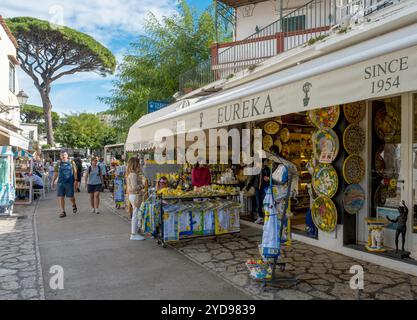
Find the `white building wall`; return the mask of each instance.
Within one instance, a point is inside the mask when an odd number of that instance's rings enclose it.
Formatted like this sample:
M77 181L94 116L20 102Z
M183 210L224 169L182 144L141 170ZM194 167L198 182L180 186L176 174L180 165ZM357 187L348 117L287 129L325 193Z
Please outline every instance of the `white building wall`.
M1 25L0 26L0 102L7 106L15 106L16 108L8 113L0 112L0 118L7 121L11 122L14 126L19 126L20 121L20 117L19 104L16 95L19 91L19 88L17 78L17 71L19 67L15 65L15 92L11 92L9 89L9 67L10 61L8 56L11 55L16 57L16 49L14 45Z

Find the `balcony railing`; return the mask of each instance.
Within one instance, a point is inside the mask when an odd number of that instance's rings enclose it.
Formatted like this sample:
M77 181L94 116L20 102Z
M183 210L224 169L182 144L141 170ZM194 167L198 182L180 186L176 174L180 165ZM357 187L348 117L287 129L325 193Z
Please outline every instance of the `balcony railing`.
M398 0L312 0L300 7L285 14L278 20L259 30L255 33L242 40L233 42L213 45L211 49L211 57L182 74L179 79L180 90L183 94L221 79L226 79L238 72L262 62L267 59L321 37L334 25L347 18L358 19L392 4Z

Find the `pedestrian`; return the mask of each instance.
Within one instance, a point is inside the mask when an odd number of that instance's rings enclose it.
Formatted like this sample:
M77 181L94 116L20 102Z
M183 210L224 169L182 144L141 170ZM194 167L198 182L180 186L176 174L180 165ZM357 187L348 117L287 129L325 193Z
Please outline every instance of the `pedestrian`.
M91 213L99 214L100 193L104 182L102 173L101 168L98 164L98 159L93 157L91 164L88 169L86 174L85 181L87 188L88 194L90 195Z
M75 189L77 192L81 192L80 187L82 179L83 171L82 163L82 159L78 156L76 156L74 160L75 163L77 168L77 174L76 178Z
M133 210L132 214L131 231L131 240L144 240L145 238L139 234L139 227L142 222L141 216L139 216L139 211L143 196L145 183L144 183L142 174L141 173L140 162L139 158L133 156L128 162L126 172L126 176L127 192L129 201L132 206Z
M54 169L53 161L51 160L49 160L47 164L46 168L48 175L48 179L49 191L52 190L53 184L53 180L55 168Z
M107 168L104 162L104 158L102 157L100 157L98 164L100 167L102 173L103 179L104 182L102 187L102 191L104 191L105 188L108 188L108 181Z
M58 178L57 190L57 194L58 200L61 210L60 218L66 217L65 204L65 197L70 198L72 205L74 215L78 211L74 194L74 190L75 178L77 174L77 170L74 161L69 160L68 153L66 150L61 150L60 155L60 159L57 163L54 170L53 186L55 186L56 181Z

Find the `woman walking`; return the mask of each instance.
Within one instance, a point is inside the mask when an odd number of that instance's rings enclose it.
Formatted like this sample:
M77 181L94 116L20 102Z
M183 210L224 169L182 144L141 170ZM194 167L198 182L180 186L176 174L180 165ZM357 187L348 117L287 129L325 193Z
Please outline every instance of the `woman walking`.
M98 166L98 162L97 158L93 158L90 166L87 171L85 182L87 186L87 190L90 196L91 209L91 213L99 214L100 193L104 182L103 177L100 166Z
M139 211L143 196L144 192L144 185L143 178L141 174L140 161L137 157L134 157L129 160L127 165L126 176L127 192L130 204L132 205L133 211L132 215L131 232L130 240L143 240L146 239L139 234L139 227L142 222L142 217L139 216Z

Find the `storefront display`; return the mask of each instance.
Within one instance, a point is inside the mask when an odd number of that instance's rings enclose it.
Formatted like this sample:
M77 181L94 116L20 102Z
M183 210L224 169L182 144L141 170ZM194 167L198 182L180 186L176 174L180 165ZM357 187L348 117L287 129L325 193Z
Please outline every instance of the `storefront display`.
M365 164L363 160L360 156L356 155L349 155L345 160L343 166L343 176L345 180L348 184L355 184L359 183L363 180L365 173Z
M343 144L346 151L350 154L358 154L362 152L364 150L365 146L365 131L359 125L355 124L350 124L345 130L343 136Z
M386 250L384 244L385 228L389 222L386 220L377 219L373 218L366 219L368 227L368 242L365 247L368 251L373 252L385 252Z
M318 229L324 232L332 232L335 230L337 221L337 210L335 205L332 200L328 197L324 196L320 196L314 200L311 210L312 214L313 221Z
M314 190L318 195L322 196L326 196L332 198L336 194L338 187L338 178L337 173L333 166L329 164L318 164L314 170L313 181L313 186Z
M316 109L309 111L309 117L312 123L313 124L318 128L332 128L335 126L339 119L340 113L340 107L337 105L333 106Z
M15 200L15 183L14 162L13 160L14 154L11 146L0 146L0 210L0 216L5 215L10 215L13 211L13 207Z
M356 102L345 104L343 108L344 114L345 117L348 122L356 124L363 120L365 116L366 112L366 102L364 101L358 101L360 102Z
M324 128L322 129L318 129L312 136L314 152L316 159L321 163L329 163L333 162L336 158L339 152L339 139L336 133L332 129L328 128Z
M358 184L351 184L344 190L343 204L345 211L353 215L358 213L362 208L364 204L365 200L365 192L362 187Z

